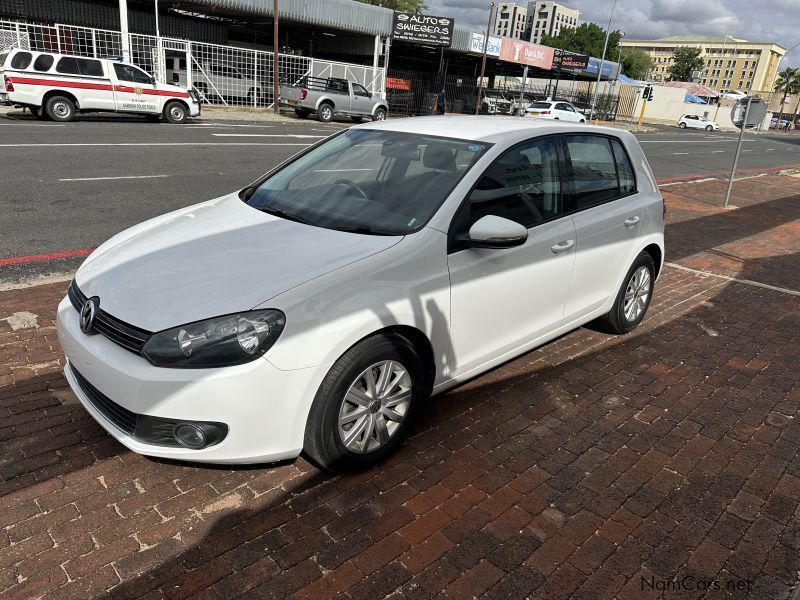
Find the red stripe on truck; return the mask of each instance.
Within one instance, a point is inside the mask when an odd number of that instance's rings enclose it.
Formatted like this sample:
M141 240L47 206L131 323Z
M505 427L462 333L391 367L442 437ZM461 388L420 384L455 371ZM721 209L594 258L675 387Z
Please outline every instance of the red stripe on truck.
M63 88L88 89L110 91L115 91L127 93L135 93L137 88L129 86L113 86L109 84L91 83L58 80L15 77L9 77L10 81L13 83L46 86L53 86ZM142 95L151 95L171 97L189 98L188 92L152 89L141 89Z

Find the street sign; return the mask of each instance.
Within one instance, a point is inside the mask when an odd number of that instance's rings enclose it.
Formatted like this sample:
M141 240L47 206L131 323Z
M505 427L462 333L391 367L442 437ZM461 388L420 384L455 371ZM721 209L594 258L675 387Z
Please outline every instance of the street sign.
M766 116L767 112L767 103L763 101L760 97L745 97L735 103L731 110L731 120L736 127L742 129L745 118L745 114L747 114L747 123L745 128L752 128L761 124ZM750 104L748 112L747 108L748 100Z
M423 44L451 47L454 26L454 20L450 18L415 14L395 11L393 21L391 36L393 40L406 41Z

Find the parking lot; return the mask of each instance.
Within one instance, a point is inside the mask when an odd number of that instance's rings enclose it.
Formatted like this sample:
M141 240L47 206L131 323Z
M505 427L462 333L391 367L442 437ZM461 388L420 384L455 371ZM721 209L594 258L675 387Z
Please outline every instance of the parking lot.
M55 336L55 306L67 288L64 282L0 291L0 593L9 598L267 597L520 598L788 598L797 593L800 564L800 425L798 421L800 345L800 178L766 175L736 182L731 211L720 207L725 182L713 180L664 187L668 205L667 261L645 323L630 336L614 337L584 327L429 402L406 445L382 467L356 476L328 477L302 459L285 464L235 468L193 466L141 457L115 443L83 410L61 374L63 358ZM333 129L316 123L199 125L182 128L128 122L53 124L3 121L4 207L0 256L16 257L92 248L111 234L148 216L231 191ZM733 136L667 132L641 139L659 179L714 172L732 158ZM740 167L752 170L797 162L794 137L761 136L747 142ZM78 256L7 263L2 267L7 286L40 273L67 273L83 258Z

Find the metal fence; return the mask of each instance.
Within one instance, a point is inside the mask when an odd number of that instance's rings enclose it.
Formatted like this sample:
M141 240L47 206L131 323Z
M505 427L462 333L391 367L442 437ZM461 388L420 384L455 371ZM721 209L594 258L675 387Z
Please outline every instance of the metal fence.
M245 107L270 106L273 101L273 52L179 39L138 34L128 34L131 61L163 82L172 83L197 89L205 103L212 105ZM60 24L44 25L0 20L0 51L13 47L94 57L121 57L123 53L122 32ZM279 54L279 83L293 83L305 76L345 78L361 84L374 94L386 96L385 68L322 60L288 53Z

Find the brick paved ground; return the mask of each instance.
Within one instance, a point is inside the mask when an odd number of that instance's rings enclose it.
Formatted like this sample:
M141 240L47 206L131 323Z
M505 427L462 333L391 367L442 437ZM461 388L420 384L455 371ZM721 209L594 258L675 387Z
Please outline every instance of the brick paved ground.
M634 335L613 338L584 328L431 402L404 448L380 469L354 477L330 478L301 460L279 466L235 469L195 467L144 458L126 451L87 416L65 384L53 323L54 308L65 284L0 293L0 319L26 312L0 324L0 590L4 598L87 598L282 597L418 598L443 597L642 598L677 598L702 596L704 591L675 589L674 579L709 590L707 597L787 598L795 588L800 567L800 384L800 297L667 266L646 321ZM691 267L800 290L800 180L773 176L737 183L736 211L719 209L720 184L712 182L670 187L669 260Z

